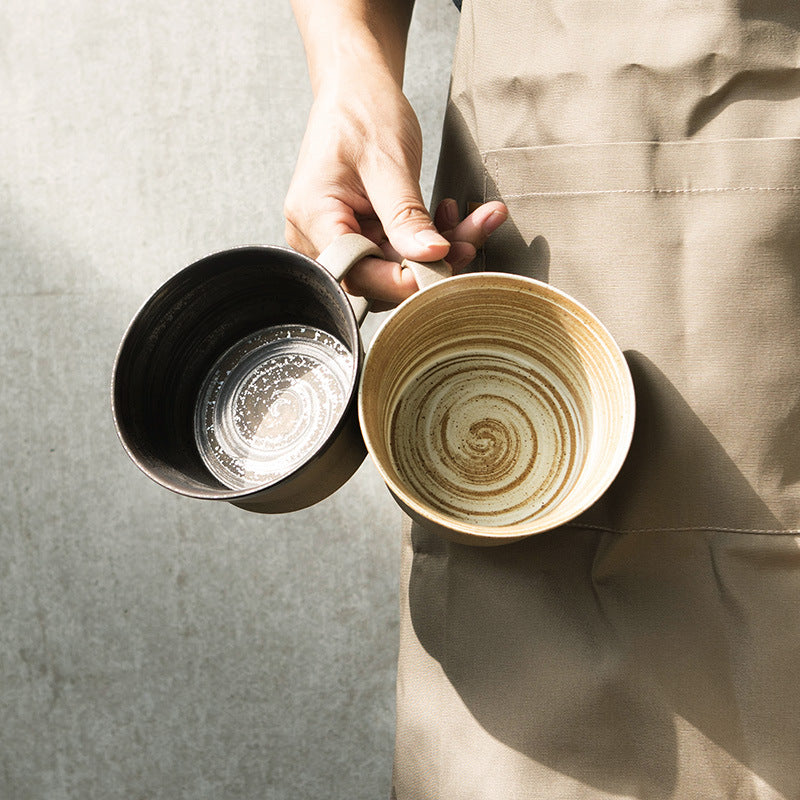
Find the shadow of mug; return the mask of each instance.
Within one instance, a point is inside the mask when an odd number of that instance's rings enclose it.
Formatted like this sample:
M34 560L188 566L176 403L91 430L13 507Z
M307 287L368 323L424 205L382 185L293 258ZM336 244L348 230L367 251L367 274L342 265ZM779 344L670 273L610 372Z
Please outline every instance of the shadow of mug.
M800 702L784 689L796 678L795 644L800 633L796 615L775 616L776 601L789 608L798 598L796 572L800 554L796 537L708 529L709 518L682 508L680 471L693 459L692 474L701 474L710 509L734 508L738 515L728 522L758 521L777 530L780 526L722 447L663 373L641 353L627 351L637 395L637 429L627 462L596 508L569 526L500 548L478 549L447 542L414 524L409 542L413 555L408 587L409 617L420 646L437 662L441 679L455 691L478 725L492 737L547 769L555 770L610 797L629 793L656 798L673 797L685 755L695 743L704 763L693 764L698 774L739 776L746 767L783 796L793 795L796 773L784 769L794 759L799 725L763 736L765 720L800 721ZM609 530L595 523L626 522L625 502L639 504L644 489L657 509L670 507L685 528L641 531ZM672 487L650 485L644 460L666 458L678 474ZM439 697L443 690L431 676L431 687L418 690Z

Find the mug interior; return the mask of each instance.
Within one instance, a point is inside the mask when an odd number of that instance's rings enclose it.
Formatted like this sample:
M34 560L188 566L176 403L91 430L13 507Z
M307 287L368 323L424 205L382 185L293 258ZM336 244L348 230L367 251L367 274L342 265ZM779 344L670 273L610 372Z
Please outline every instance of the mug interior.
M419 293L398 308L375 335L363 369L358 410L367 447L393 494L401 503L437 525L461 533L492 537L516 537L558 526L584 510L603 492L621 465L632 435L633 395L627 364L609 334L585 308L553 287L528 278L496 273L478 273L449 279Z
M265 246L239 248L214 254L187 267L167 282L147 301L131 323L118 351L112 385L112 403L119 437L135 462L154 480L175 491L197 497L231 500L265 488L280 480L266 481L261 486L230 487L211 471L199 452L195 426L195 412L198 398L216 361L240 342L272 326L308 326L324 331L339 340L353 356L348 362L346 380L347 406L353 403L362 356L358 328L348 300L336 281L312 260L287 248ZM335 436L336 428L318 450Z

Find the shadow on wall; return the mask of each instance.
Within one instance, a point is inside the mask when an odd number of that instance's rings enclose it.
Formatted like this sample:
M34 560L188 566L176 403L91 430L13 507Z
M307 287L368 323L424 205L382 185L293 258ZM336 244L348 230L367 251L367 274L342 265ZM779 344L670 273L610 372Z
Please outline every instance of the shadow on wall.
M784 796L796 796L800 789L793 765L800 733L800 700L785 688L797 684L792 647L800 635L797 615L775 619L775 608L796 608L800 600L796 579L800 553L794 537L696 531L620 533L576 527L538 535L513 545L483 549L445 543L415 526L412 533L415 556L409 588L412 623L423 647L436 660L478 723L491 735L532 760L608 794L653 798L671 798L686 769L726 796L754 773ZM731 502L744 504L765 519L769 514L718 442L659 371L640 354L629 353L638 395L658 392L688 436L700 442L704 456L706 489Z
M740 0L740 13L743 19L749 18L763 20L777 21L781 24L800 29L800 5L786 3L781 0Z
M0 502L0 681L2 688L0 798L57 796L110 797L125 791L131 796L251 797L332 794L356 799L386 792L391 761L395 564L396 509L377 477L362 473L334 499L294 515L263 517L220 503L184 500L152 484L127 458L113 429L109 399L110 373L117 345L158 267L146 278L116 277L159 248L158 243L121 255L100 248L83 250L9 198L0 196L0 311L4 333L0 354L5 379L0 394L0 437L6 489ZM352 774L341 768L358 752L360 769Z

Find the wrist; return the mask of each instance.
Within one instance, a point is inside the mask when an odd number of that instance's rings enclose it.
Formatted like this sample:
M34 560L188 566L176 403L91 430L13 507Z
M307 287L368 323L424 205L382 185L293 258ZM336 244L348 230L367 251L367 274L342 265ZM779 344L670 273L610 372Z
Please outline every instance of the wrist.
M304 38L312 87L315 95L329 87L347 87L348 83L354 81L364 81L365 77L375 81L391 83L398 88L402 86L405 61L406 31L402 26L396 27L379 20L343 19L319 13L308 19Z

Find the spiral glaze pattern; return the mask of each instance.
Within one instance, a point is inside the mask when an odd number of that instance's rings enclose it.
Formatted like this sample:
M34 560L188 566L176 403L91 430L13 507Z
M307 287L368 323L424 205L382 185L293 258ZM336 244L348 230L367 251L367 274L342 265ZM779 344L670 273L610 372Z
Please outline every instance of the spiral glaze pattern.
M243 489L272 483L290 474L307 460L331 434L348 402L353 382L354 358L344 344L327 332L306 325L283 325L270 327L250 335L225 352L211 368L199 394L195 412L195 436L199 452L209 470L228 488Z
M413 295L386 319L372 340L364 365L359 392L359 419L367 448L392 494L411 519L459 543L499 545L566 524L600 498L620 468L631 441L635 411L633 384L622 351L592 312L556 288L523 276L487 272L466 274L443 280Z
M499 350L457 355L432 363L409 380L399 395L390 426L391 455L398 474L419 499L456 519L487 526L513 525L526 521L567 488L574 477L582 446L582 433L575 420L579 417L569 391L559 376L543 364L513 353Z

